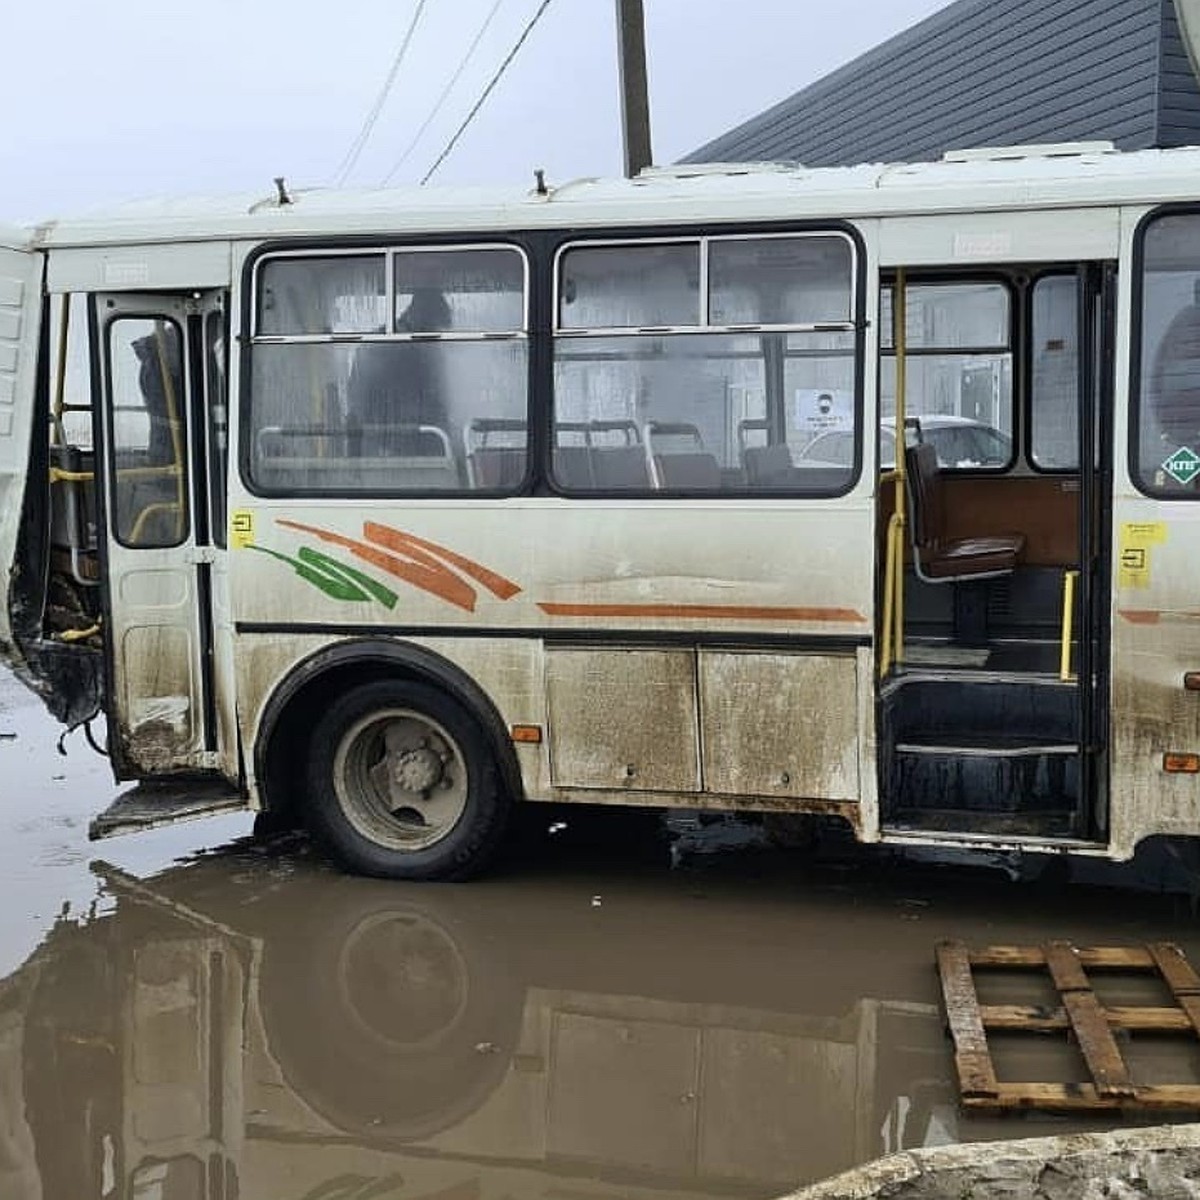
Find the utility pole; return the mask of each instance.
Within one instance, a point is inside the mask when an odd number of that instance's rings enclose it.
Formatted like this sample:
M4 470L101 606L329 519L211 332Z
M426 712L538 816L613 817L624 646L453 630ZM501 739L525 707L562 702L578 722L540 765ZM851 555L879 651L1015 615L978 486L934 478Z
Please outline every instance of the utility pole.
M625 177L633 178L642 168L652 164L644 27L643 0L616 0L619 50L619 67Z

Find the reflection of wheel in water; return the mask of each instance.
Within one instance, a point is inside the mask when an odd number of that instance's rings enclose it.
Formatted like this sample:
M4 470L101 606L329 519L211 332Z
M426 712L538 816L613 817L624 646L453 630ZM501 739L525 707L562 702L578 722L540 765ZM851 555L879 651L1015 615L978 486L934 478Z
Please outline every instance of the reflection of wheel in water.
M384 912L366 918L352 931L340 957L337 973L340 1007L355 1036L376 1040L381 1053L424 1053L434 1048L461 1023L469 997L470 967L461 958L453 941L441 927L414 913Z
M457 1123L479 1107L504 1077L519 1031L522 997L486 944L454 910L449 897L433 896L429 903L395 898L395 888L364 884L348 893L338 890L296 929L266 942L260 999L271 1050L296 1096L344 1132L371 1136L424 1137Z
M313 831L332 853L351 869L372 875L412 879L462 879L481 870L498 845L508 817L509 800L500 782L495 760L476 721L454 698L426 684L385 678L359 686L337 697L313 729L309 762L309 815Z

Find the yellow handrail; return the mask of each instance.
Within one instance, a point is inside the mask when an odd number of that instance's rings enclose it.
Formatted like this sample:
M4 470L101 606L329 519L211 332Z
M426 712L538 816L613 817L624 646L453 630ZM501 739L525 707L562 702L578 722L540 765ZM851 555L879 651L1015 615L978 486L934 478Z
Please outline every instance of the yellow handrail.
M906 474L904 430L906 411L906 285L904 268L897 269L893 290L892 321L896 371L895 426L896 461L893 469L880 475L881 482L894 484L894 508L887 530L882 643L879 665L880 678L886 677L893 664L902 665L904 661L904 579L903 558L907 524L906 503Z
M66 642L76 642L96 635L101 632L101 624L98 622L87 628L83 629L70 629L62 631L58 634L59 640Z
M163 512L175 515L177 532L182 526L182 517L176 501L163 501L149 504L141 509L128 536L128 544L132 546L140 545L145 526L148 520L157 513Z
M1065 682L1072 678L1071 667L1071 647L1073 636L1073 616L1075 584L1079 574L1079 570L1066 570L1063 577L1063 602L1061 626L1060 663L1060 679Z

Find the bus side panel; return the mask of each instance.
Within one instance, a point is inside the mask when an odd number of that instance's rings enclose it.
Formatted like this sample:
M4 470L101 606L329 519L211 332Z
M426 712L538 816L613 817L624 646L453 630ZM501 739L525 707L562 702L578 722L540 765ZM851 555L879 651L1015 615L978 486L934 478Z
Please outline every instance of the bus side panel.
M398 640L376 633L382 663L384 645L414 647L437 656L472 682L492 705L506 729L519 725L540 729L540 740L512 743L524 797L533 801L829 814L846 819L862 839L875 841L877 830L869 704L873 657L869 648L843 655L597 648L547 649L539 638L406 636ZM268 707L285 686L308 677L310 659L347 640L344 634L273 632L241 633L236 657L242 741L255 749L249 760L261 768ZM249 779L253 808L262 807L265 779ZM561 691L578 671L588 678L568 692L572 702L564 707ZM283 748L285 761L305 752L303 744ZM653 694L653 719L639 701ZM614 685L607 692L595 686L606 679Z
M1174 753L1200 753L1200 694L1184 689L1184 673L1200 669L1200 619L1195 598L1200 594L1200 512L1195 504L1161 504L1142 498L1136 500L1120 497L1114 511L1115 610L1113 624L1112 852L1119 857L1129 857L1140 839L1153 834L1195 835L1200 832L1200 775L1165 771L1164 755Z
M0 578L4 579L3 596L0 606L0 657L14 664L17 652L13 644L9 593L16 565L15 558L29 463L33 421L43 260L40 254L0 246Z

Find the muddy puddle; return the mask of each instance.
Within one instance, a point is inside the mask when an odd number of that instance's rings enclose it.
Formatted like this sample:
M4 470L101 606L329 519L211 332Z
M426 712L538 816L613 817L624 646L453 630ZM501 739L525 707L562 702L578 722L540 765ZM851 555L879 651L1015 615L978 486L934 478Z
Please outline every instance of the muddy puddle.
M40 717L12 705L0 711L0 733L20 727L21 739L1 742L5 976L0 981L0 1198L103 1197L137 1200L483 1200L772 1196L898 1148L1113 1127L1113 1119L974 1118L960 1114L933 964L936 940L953 936L977 945L1067 938L1086 945L1176 940L1200 963L1200 931L1188 893L1133 890L1129 871L1071 881L1058 873L1015 883L1005 871L856 854L835 838L792 854L767 848L756 828L676 820L671 838L637 813L528 826L497 875L468 885L410 886L343 877L296 838L254 844L239 826L201 824L88 847L85 818L113 789L80 752L48 758ZM1015 1048L1002 1065L1072 1075L1070 1057L1044 1042ZM1142 884L1188 878L1174 853L1139 865Z

